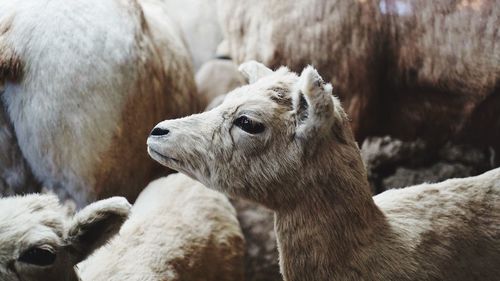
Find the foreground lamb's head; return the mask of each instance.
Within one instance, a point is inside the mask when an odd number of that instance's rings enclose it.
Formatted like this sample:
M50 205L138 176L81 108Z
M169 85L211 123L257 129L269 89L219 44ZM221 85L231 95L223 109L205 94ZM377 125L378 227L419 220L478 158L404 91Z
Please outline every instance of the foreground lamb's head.
M348 166L353 157L359 159L359 151L351 133L346 115L342 109L339 100L332 95L332 86L324 82L315 69L310 66L304 69L300 76L283 67L274 72L258 62L251 61L241 65L240 70L249 81L249 85L238 88L229 93L221 105L207 112L179 119L163 121L154 128L148 140L148 150L151 157L166 166L195 178L207 186L226 193L231 196L241 197L261 203L271 208L276 208L294 203L304 197L306 189L297 187L298 183L321 179L324 168L336 170L341 165Z
M79 280L75 271L74 266L85 258L104 243L117 232L128 216L130 207L129 203L123 198L117 197L99 201L88 206L71 217L65 207L60 204L56 196L34 194L21 197L12 197L0 199L0 281L72 281Z

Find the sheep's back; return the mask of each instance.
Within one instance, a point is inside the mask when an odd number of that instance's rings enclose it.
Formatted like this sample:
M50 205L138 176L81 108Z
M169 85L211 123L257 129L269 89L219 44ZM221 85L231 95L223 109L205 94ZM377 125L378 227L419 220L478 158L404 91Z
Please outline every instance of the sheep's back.
M498 262L500 258L500 168L475 177L460 179L452 179L434 184L424 184L396 190L389 190L374 197L375 202L385 214L392 228L402 239L408 259L414 259L419 266L419 276L429 276L438 280L497 280L500 273Z
M153 182L142 192L133 208L131 217L123 226L118 237L114 238L107 246L100 249L80 267L82 280L221 280L243 280L243 271L244 241L235 211L225 196L206 188L199 183L181 174L175 174Z

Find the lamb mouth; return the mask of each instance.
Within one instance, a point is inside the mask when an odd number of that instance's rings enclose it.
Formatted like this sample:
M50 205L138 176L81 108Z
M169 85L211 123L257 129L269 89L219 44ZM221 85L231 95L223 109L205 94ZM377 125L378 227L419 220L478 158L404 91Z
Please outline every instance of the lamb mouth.
M162 154L155 150L150 147L148 147L148 152L152 158L159 162L163 164L166 163L170 162L179 163L180 161L176 159Z

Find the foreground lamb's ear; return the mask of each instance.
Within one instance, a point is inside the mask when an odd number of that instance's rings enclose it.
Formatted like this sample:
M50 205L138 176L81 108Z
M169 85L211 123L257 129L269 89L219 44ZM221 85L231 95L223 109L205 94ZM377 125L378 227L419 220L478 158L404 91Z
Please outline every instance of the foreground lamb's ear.
M121 197L114 197L107 199L98 201L89 205L76 214L69 229L68 238L69 246L77 253L77 263L89 256L93 251L103 245L113 236L119 231L121 226L129 216L131 206L125 198Z
M329 130L334 122L334 108L331 84L325 83L317 71L311 66L307 66L302 72L298 81L293 103L295 112L298 120L297 136L302 137L307 137L311 135L315 136L322 133L322 130Z
M273 71L261 63L254 61L249 61L240 65L238 69L246 79L247 80L249 84L251 84L263 77L267 76L273 73Z

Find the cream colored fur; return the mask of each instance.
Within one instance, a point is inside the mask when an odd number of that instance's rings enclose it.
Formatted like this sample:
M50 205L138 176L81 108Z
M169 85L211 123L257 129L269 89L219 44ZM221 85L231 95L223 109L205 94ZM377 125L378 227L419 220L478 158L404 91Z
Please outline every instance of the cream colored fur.
M5 281L78 281L74 266L103 244L119 230L129 213L130 206L125 199L116 197L96 202L88 206L73 216L69 215L67 210L59 202L55 195L43 195L34 194L26 196L10 197L0 199L0 280ZM50 251L49 257L43 255L43 251Z
M225 196L205 188L199 183L181 174L174 174L153 182L141 193L133 207L131 217L123 226L119 234L107 245L99 250L78 267L83 280L102 281L140 280L145 281L243 281L244 239L234 209Z
M0 82L4 87L1 98L13 128L21 151L37 180L63 197L71 197L81 206L96 199L118 194L134 199L145 185L161 171L161 167L152 163L144 151L143 139L148 135L150 127L161 119L186 115L198 111L196 91L189 53L178 30L168 17L165 4L155 0L101 0L79 1L51 0L0 0Z
M371 198L365 168L349 125L349 120L336 97L332 96L332 86L325 83L314 68L307 66L299 76L285 68L272 72L257 62L249 62L240 67L254 83L237 89L229 93L222 104L208 112L159 123L148 140L149 152L152 157L164 165L193 177L209 187L223 192L231 196L240 197L261 203L275 211L275 226L279 246L281 270L286 281L353 280L446 280L453 281L480 280L498 280L500 256L500 168L476 177L450 180L435 184L426 184L386 192Z

